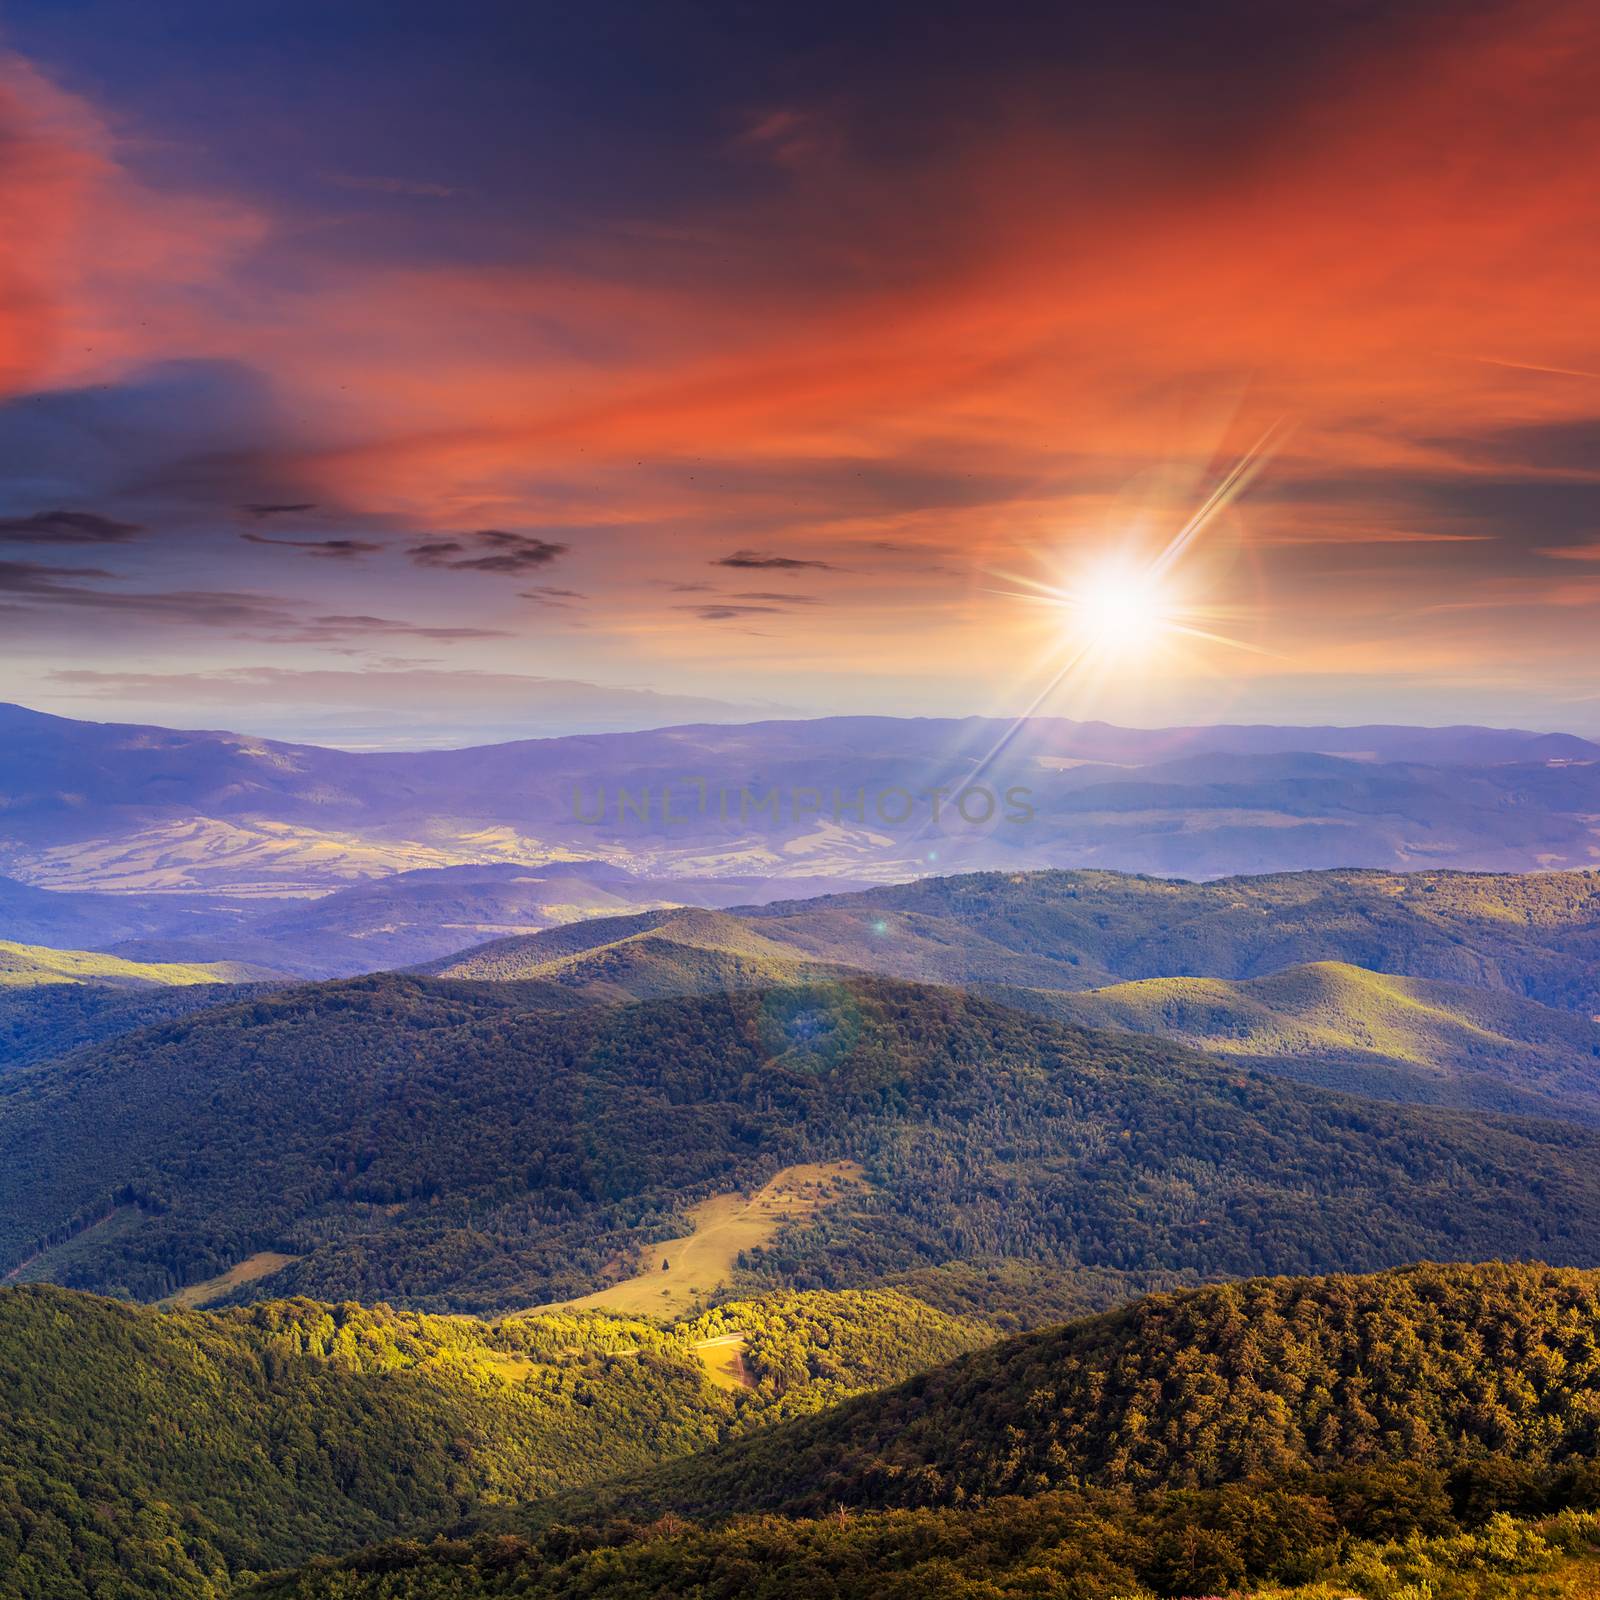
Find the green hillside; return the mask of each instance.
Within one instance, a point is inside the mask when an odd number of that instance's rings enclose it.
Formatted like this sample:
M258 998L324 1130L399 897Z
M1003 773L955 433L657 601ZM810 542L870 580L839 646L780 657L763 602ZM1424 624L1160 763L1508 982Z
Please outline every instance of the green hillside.
M1456 1600L1584 1593L1599 1574L1600 1273L1495 1265L1423 1266L1366 1277L1257 1280L1150 1298L1119 1311L989 1346L896 1387L660 1466L642 1478L556 1500L527 1514L487 1513L476 1536L369 1550L261 1586L272 1600L449 1600L514 1594L539 1600L666 1600L669 1595L984 1600L1252 1593Z
M773 1435L717 1450L620 1493L618 1504L704 1515L749 1511L819 1512L838 1506L966 1505L1003 1496L1081 1487L1191 1489L1387 1465L1444 1472L1475 1460L1552 1471L1593 1461L1600 1430L1600 1273L1489 1263L1481 1266L1424 1265L1366 1276L1252 1280L1148 1297L1120 1310L1012 1339Z
M1279 1063L1291 1075L1358 1091L1402 1077L1410 1098L1473 1097L1488 1108L1600 1119L1600 1023L1495 990L1377 973L1342 963L1319 962L1248 980L1179 977L1146 979L1061 998L1052 1009L1089 1025L1155 1033L1194 1047L1231 1056Z
M902 1377L990 1338L984 1329L897 1294L791 1295L735 1305L672 1329L606 1317L522 1317L497 1324L297 1301L214 1315L143 1310L50 1288L0 1290L0 1597L218 1600L239 1573L445 1524L469 1510L514 1503L674 1456ZM749 1389L721 1390L709 1382L695 1346L732 1328L742 1333Z
M866 1599L1219 1594L1271 1583L1322 1600L1337 1592L1396 1597L1420 1581L1440 1600L1559 1594L1600 1574L1600 1469L1593 1460L1600 1405L1600 1273L1494 1265L1414 1268L1366 1277L1260 1280L1171 1295L996 1345L988 1331L895 1293L788 1294L732 1304L672 1327L599 1316L522 1316L491 1324L346 1305L278 1301L221 1313L157 1312L45 1287L0 1291L0 1598L12 1600L224 1600L239 1589L275 1600L453 1600L504 1594L551 1600L830 1595ZM748 1388L709 1382L704 1350L732 1330L743 1336ZM249 1588L252 1570L302 1568Z
M777 1287L853 1285L954 1260L1009 1258L1134 1273L1230 1274L1379 1267L1418 1257L1549 1256L1578 1265L1600 1260L1600 1134L1553 1123L1514 1123L1359 1101L1260 1076L1138 1036L1087 1033L953 991L866 980L552 1012L511 985L469 985L388 976L271 993L7 1075L0 1091L0 1269L155 1300L267 1250L302 1259L248 1292L406 1302L427 1309L505 1309L571 1298L597 1287L644 1244L689 1233L688 1206L712 1194L753 1187L794 1162L857 1160L870 1190L783 1230L747 1267L745 1281Z
M133 961L99 952L55 949L0 940L0 989L69 984L130 988L242 983L274 977L272 971L235 962L169 963Z
M428 969L463 977L507 978L531 973L553 959L595 952L645 931L686 945L846 966L910 980L1075 991L1141 978L1191 976L1250 979L1311 962L1336 961L1376 971L1500 990L1567 1011L1600 1012L1600 871L1519 875L1425 872L1402 874L1355 870L1269 875L1193 883L1099 871L966 874L724 913L666 911L600 920L480 947Z

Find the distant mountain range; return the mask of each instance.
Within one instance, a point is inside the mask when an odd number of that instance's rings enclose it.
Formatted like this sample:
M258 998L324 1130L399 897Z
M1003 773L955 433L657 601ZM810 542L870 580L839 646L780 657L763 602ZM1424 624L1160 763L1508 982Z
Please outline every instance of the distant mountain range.
M239 922L261 896L312 895L399 873L491 864L543 867L584 860L683 885L681 900L706 900L705 880L780 878L820 888L966 870L1096 866L1195 878L1312 868L1445 866L1505 871L1590 865L1600 857L1600 746L1566 735L1490 729L1205 727L1142 731L1042 718L1018 727L994 719L835 718L533 740L457 751L359 754L222 733L86 723L0 706L0 874L51 892L189 897L188 908ZM60 912L127 938L169 931L156 915L86 903ZM481 905L457 904L449 914L485 928L506 917L501 888L486 884ZM48 941L101 948L115 940L78 934ZM646 888L630 905L669 898ZM401 921L429 920L420 902Z
M54 891L0 878L0 928L22 940L69 949L92 945L138 962L185 963L227 960L282 977L333 977L420 963L496 936L546 929L575 919L693 903L715 906L745 905L806 892L805 880L781 877L649 878L600 861L562 861L538 867L501 863L397 872L321 893L246 898L185 892L91 893Z

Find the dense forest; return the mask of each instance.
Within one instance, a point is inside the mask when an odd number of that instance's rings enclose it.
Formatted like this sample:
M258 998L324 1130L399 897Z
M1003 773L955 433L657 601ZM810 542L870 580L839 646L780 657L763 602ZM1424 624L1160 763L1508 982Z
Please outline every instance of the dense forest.
M1006 1341L762 1441L755 1440L698 1458L690 1470L628 1489L625 1504L695 1514L774 1510L816 1513L834 1506L958 1506L1005 1495L1084 1487L1211 1488L1238 1481L1384 1464L1440 1468L1475 1460L1559 1470L1593 1460L1600 1437L1600 1274L1544 1267L1492 1264L1480 1266L1421 1266L1367 1276L1253 1280L1150 1296L1117 1311Z
M220 1600L260 1573L259 1600L452 1600L512 1593L551 1600L935 1595L970 1600L1198 1593L1325 1581L1385 1600L1422 1581L1442 1600L1502 1594L1510 1578L1600 1567L1600 1273L1489 1265L1233 1284L1152 1296L1119 1310L1010 1339L899 1292L791 1293L724 1305L674 1326L596 1315L528 1315L493 1322L295 1300L209 1313L154 1311L42 1286L0 1291L0 1597L9 1600ZM696 1347L733 1331L743 1336L747 1387L713 1385Z
M671 1519L591 1531L562 1526L532 1537L510 1534L385 1545L267 1581L246 1591L247 1600L754 1600L1140 1600L1150 1596L1260 1595L1262 1600L1335 1600L1357 1594L1379 1600L1545 1600L1590 1593L1600 1574L1600 1520L1594 1479L1572 1474L1519 1486L1504 1498L1563 1507L1539 1516L1483 1511L1495 1499L1426 1474L1391 1472L1330 1477L1288 1487L1266 1481L1211 1491L1132 1495L1092 1491L1003 1500L972 1509L835 1514L821 1519L743 1518L711 1529ZM1457 1510L1450 1488L1470 1502Z
M281 1301L218 1314L151 1311L47 1287L0 1290L0 1596L45 1600L114 1595L121 1600L215 1600L237 1575L452 1522L470 1510L523 1501L681 1454L885 1384L994 1338L993 1330L894 1292L791 1294L732 1304L672 1328L612 1317L543 1315L490 1324L354 1306ZM749 1388L714 1388L694 1353L696 1342L738 1331Z
M1374 1268L1423 1257L1534 1256L1580 1265L1600 1260L1600 1134L1551 1122L1498 1121L1354 1100L1257 1075L1138 1036L1087 1033L950 990L862 980L555 1012L517 987L380 976L265 995L0 1077L0 1261L71 1284L151 1300L268 1250L304 1258L252 1291L452 1309L510 1309L580 1294L642 1242L682 1235L687 1202L754 1183L793 1162L853 1157L866 1168L871 1194L783 1234L746 1268L751 1285L843 1287L960 1259L1003 1257L1133 1273L1219 1275Z
M992 1346L878 1394L658 1469L649 1479L554 1501L533 1518L486 1515L475 1535L378 1547L263 1584L260 1600L453 1600L514 1594L540 1600L667 1600L671 1597L1008 1600L1304 1590L1309 1600L1356 1592L1379 1600L1557 1594L1600 1576L1600 1469L1594 1443L1600 1408L1600 1274L1496 1266L1419 1268L1367 1277L1255 1281L1149 1298L1123 1310Z
M95 983L54 983L33 985L0 985L0 1071L43 1061L144 1028L238 1001L256 991L254 987L213 984L194 984L132 989Z

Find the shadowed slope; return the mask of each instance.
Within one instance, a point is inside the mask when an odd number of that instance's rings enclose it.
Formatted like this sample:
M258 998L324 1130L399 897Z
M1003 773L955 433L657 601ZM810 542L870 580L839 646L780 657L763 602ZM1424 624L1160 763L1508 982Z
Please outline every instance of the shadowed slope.
M840 1285L974 1257L1004 1257L1124 1271L1217 1274L1381 1266L1421 1256L1544 1255L1578 1265L1600 1262L1600 1134L1552 1122L1515 1122L1361 1101L1268 1078L1145 1037L1084 1032L950 990L863 979L555 1011L564 988L385 977L278 992L7 1075L0 1093L0 1271L70 1241L63 1282L155 1299L224 1272L263 1250L302 1258L271 1280L275 1290L473 1310L570 1299L598 1288L645 1245L689 1233L688 1208L709 1195L750 1188L796 1162L857 1160L872 1192L779 1235L748 1268L769 1284ZM103 1240L90 1231L116 1211L124 1224Z

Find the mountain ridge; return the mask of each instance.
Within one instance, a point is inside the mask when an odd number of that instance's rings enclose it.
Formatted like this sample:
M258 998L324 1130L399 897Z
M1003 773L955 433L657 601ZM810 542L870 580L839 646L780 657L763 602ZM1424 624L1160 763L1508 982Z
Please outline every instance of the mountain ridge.
M240 1293L383 1300L434 1310L497 1310L582 1296L643 1244L685 1234L684 1208L714 1193L752 1187L794 1162L852 1160L863 1166L871 1191L778 1236L746 1265L744 1283L838 1287L979 1256L1170 1275L1381 1266L1422 1255L1548 1254L1577 1265L1600 1260L1600 1134L1572 1124L1390 1105L1299 1085L1138 1035L1094 1033L948 989L864 977L595 1007L558 985L478 984L382 976L270 992L0 1075L0 1268L151 1300L215 1277L263 1250L299 1259Z
M1207 878L1241 872L1367 866L1447 866L1518 870L1593 862L1600 801L1600 744L1527 730L1231 727L1137 730L1045 719L843 717L684 726L626 734L578 735L441 751L356 753L225 733L77 722L12 708L0 713L0 871L53 889L280 894L319 892L397 870L597 857L653 877L780 876L891 882L925 874L931 853L954 868L1097 866ZM991 792L985 821L960 825L938 799L977 783ZM994 805L1014 789L1026 803Z

